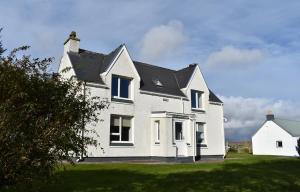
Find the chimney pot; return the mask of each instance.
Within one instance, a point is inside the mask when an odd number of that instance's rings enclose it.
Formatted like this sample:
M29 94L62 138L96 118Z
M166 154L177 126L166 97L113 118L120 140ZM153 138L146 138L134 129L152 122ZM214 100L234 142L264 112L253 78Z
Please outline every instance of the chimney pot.
M271 110L269 110L266 116L266 120L269 121L275 120L274 119L275 117Z

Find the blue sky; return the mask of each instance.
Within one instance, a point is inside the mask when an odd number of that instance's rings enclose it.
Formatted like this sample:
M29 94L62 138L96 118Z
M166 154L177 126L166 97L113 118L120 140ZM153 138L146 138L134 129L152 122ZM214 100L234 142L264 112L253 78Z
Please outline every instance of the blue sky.
M165 0L140 1L134 0L87 1L37 0L23 1L4 0L0 1L0 26L4 28L2 34L3 44L9 49L22 45L27 44L32 46L30 53L36 57L46 57L53 56L57 59L50 69L55 71L63 50L63 43L70 31L75 30L81 40L81 48L107 53L122 43L126 43L132 58L158 65L175 69L183 68L191 63L199 63L209 87L221 97L225 104L225 115L229 120L224 127L247 132L256 128L264 119L264 115L267 110L273 110L276 116L292 119L300 119L299 100L300 90L298 85L300 81L300 1L296 0L285 1L279 0L225 1L205 0L189 0L185 1Z

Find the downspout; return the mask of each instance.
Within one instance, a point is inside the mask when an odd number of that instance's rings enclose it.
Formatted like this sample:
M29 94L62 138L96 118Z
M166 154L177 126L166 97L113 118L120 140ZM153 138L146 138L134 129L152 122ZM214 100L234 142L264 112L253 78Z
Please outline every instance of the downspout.
M182 112L184 115L184 104L183 97L181 97L182 107Z
M85 113L82 118L82 131L81 135L82 143L81 153L80 157L77 161L79 162L84 161L84 138L85 122ZM83 88L83 97L84 95L83 100L85 103L86 99L85 101L86 97L86 81L84 81Z
M193 134L194 146L193 150L194 149L193 161L195 162L196 160L196 153L197 147L196 138L196 134L195 123L193 120Z

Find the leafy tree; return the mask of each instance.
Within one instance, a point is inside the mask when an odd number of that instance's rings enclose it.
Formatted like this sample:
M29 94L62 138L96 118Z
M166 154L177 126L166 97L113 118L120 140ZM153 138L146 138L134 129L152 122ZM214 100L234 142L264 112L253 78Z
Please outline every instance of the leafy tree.
M5 51L5 50L2 45L2 41L0 41L0 59L2 55ZM0 30L0 34L2 30L2 29L1 27ZM1 35L0 37L1 39Z
M296 149L300 157L300 137L297 141L297 144Z
M71 156L79 156L82 152L86 153L84 145L97 145L96 140L89 136L93 129L88 130L83 128L83 124L88 123L97 122L100 111L106 107L107 103L99 98L90 96L86 97L82 90L83 86L83 82L75 81L71 79L66 80L55 74L51 74L47 72L48 66L52 63L52 58L41 59L35 58L25 55L18 57L21 53L29 48L27 45L13 50L9 55L3 56L4 50L0 42L0 187L3 186L19 184L30 184L34 181L46 181L54 172L58 165L64 160L71 162Z

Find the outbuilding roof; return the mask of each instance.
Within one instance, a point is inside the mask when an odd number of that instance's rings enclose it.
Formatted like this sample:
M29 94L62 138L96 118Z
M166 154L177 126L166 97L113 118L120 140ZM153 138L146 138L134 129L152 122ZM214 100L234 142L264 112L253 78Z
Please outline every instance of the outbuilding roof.
M141 82L140 89L142 90L184 97L186 96L180 89L186 87L197 65L198 64L192 64L187 67L180 70L174 70L157 66L144 63L136 61L133 61L134 65L138 72L141 78ZM80 48L78 53L68 52L68 54L76 75L79 80L101 84L104 84L103 80L101 79L100 74L106 71L121 49L123 45L122 44L109 54L98 53L81 49ZM209 101L213 102L222 103L222 101L209 89ZM157 87L153 82L158 80L162 85Z
M290 120L276 118L272 121L275 123L290 134L291 135L294 137L300 137L300 121Z

